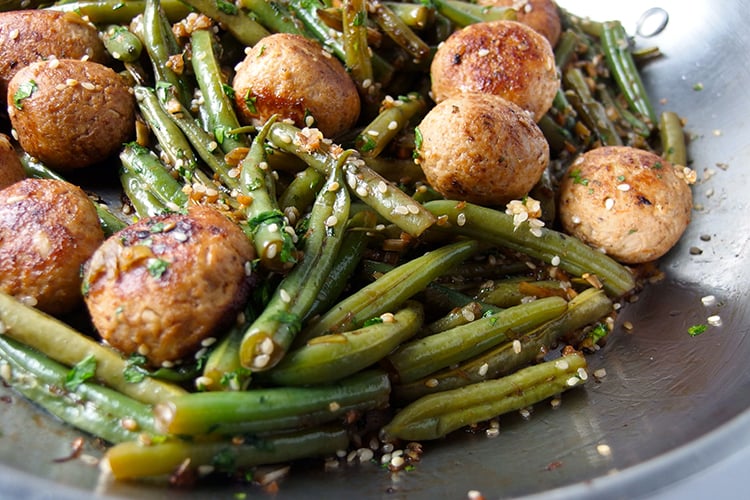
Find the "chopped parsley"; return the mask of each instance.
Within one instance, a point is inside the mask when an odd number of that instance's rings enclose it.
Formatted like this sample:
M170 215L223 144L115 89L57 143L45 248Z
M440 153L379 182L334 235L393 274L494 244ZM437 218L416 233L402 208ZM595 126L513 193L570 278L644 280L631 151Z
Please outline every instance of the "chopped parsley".
M146 359L143 355L135 354L127 358L126 367L123 372L124 379L129 383L138 383L145 379L147 375L147 372L144 367L146 363Z
M689 335L694 337L699 335L705 332L708 328L709 327L705 324L697 324L689 327L688 330Z
M147 268L150 275L155 278L160 278L165 273L169 266L168 262L162 259L156 258L150 258L147 263Z
M573 181L574 184L579 184L585 186L589 185L589 180L581 176L581 169L577 169L570 172L569 176Z
M217 0L216 4L218 9L222 12L229 15L234 15L238 13L238 8L234 3L224 0Z
M363 322L363 327L371 326L377 324L381 324L385 321L380 317L374 317L367 320Z
M67 374L64 384L67 390L74 391L83 383L94 376L97 364L96 358L92 355L89 355L74 366L71 369Z
M257 114L256 101L257 97L251 95L249 89L244 96L244 102L248 110L252 114Z
M30 80L20 84L13 97L13 102L15 107L20 110L23 109L23 100L32 96L34 92L39 88L34 80Z

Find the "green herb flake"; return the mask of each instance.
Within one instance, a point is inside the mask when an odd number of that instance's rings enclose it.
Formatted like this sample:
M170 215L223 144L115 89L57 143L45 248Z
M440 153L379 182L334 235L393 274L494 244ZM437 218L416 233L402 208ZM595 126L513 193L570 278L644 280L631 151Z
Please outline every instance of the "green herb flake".
M697 336L705 332L708 328L709 327L705 324L695 324L697 325L693 325L688 328L688 334L693 337Z
M235 97L235 91L233 87L225 83L222 83L222 88L224 93L229 99L233 100Z
M356 14L353 20L353 25L358 27L360 26L364 26L367 18L366 12L363 10L359 10Z
M360 135L360 143L361 141L360 150L362 152L369 152L374 150L376 146L376 141L372 137L362 134L364 135Z
M618 175L620 176L616 176L618 177L616 178L618 182L624 182L625 180L625 176L623 175Z
M23 100L31 97L38 88L37 84L34 80L30 80L20 84L13 97L14 106L19 110L23 109Z
M143 355L135 354L129 357L126 362L126 367L123 372L124 379L129 383L138 383L144 380L147 376L147 372L144 367L146 363L146 359Z
M149 231L152 233L160 233L164 232L165 228L165 226L164 222L156 222L149 227Z
M97 363L96 358L90 354L71 368L68 372L64 384L67 390L74 391L83 383L95 375Z
M596 345L599 341L607 336L609 332L609 330L606 325L602 323L598 323L592 330L590 336L592 340Z
M703 83L699 82L697 83L695 83L692 88L693 88L694 91L701 91L705 88L704 87Z
M256 101L257 97L251 95L249 89L244 96L244 102L248 110L252 114L257 114Z
M589 180L587 179L582 177L580 169L577 169L570 172L569 176L573 181L574 184L579 184L584 186L588 186Z
M363 323L363 327L366 327L371 326L377 324L381 324L385 321L380 317L375 317L367 320Z
M147 268L150 275L155 278L160 278L165 273L169 266L168 262L162 259L156 258L150 258L147 263Z

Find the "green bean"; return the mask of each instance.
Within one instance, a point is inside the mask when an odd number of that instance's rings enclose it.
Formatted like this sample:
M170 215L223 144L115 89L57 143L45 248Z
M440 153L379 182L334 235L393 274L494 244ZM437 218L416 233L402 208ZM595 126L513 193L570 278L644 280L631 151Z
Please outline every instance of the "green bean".
M578 35L572 30L567 29L562 32L554 49L555 61L558 68L562 70L566 69L570 61L572 60L576 53L579 43Z
M116 353L73 329L66 324L33 308L24 305L5 293L0 293L0 320L5 328L4 335L35 349L49 357L65 365L72 366L91 355L96 358L96 379L132 398L145 403L154 403L184 394L184 390L172 384L162 382L148 377L136 383L129 382L126 376L127 362Z
M426 107L426 103L422 96L416 93L412 93L391 101L384 101L378 116L365 127L355 140L355 147L365 158L378 156L388 144L408 123L414 116L424 111Z
M239 191L246 197L252 201L245 207L245 213L258 257L267 269L283 270L294 263L294 243L283 215L278 206L275 194L275 184L268 167L265 150L265 143L268 132L275 121L277 116L273 116L264 125L254 139L249 151L239 165L240 171Z
M588 379L586 359L580 353L566 355L561 358L525 368L503 378L486 381L451 390L425 396L410 404L396 414L390 423L384 427L383 432L386 439L419 440L437 439L468 425L480 423L505 413L527 407L572 388L582 385Z
M601 102L594 99L586 82L582 71L576 67L570 67L565 71L563 80L567 88L566 97L569 99L579 116L588 127L595 132L604 145L623 145L618 133L608 116Z
M321 287L303 321L307 321L311 318L328 310L339 298L349 284L350 279L365 253L370 237L370 230L374 228L377 220L375 214L367 209L353 215L348 223L338 256L332 267L328 278Z
M189 463L192 467L221 465L232 470L224 472L260 465L282 463L304 458L330 456L341 450L347 449L349 445L349 436L345 429L338 427L328 427L266 436L240 443L223 441L195 442L174 440L146 446L136 442L128 442L115 445L106 451L101 468L119 480L161 476L170 474L184 464Z
M545 353L550 351L562 338L569 342L577 340L567 338L572 334L599 320L612 312L613 304L603 291L590 288L585 290L571 300L566 311L559 317L529 332L512 332L511 340L466 361L407 384L401 384L393 386L393 396L397 401L410 402L428 394L459 388L469 384L497 378L508 375L536 361Z
M308 167L297 173L293 179L279 197L278 204L282 211L289 217L288 210L293 210L293 217L296 219L309 208L312 204L317 193L325 182L325 176L313 167Z
M435 5L437 12L459 27L464 27L473 24L483 21L480 17L466 8L467 3L461 2L461 5L452 4L443 0L433 0L433 4Z
M241 43L247 46L253 46L270 33L244 11L231 2L216 2L212 0L181 0L185 3L197 11L202 13L218 22Z
M476 295L476 298L486 303L494 305L502 308L509 307L520 304L524 299L533 296L539 297L543 296L556 295L564 297L568 294L561 281L554 280L534 280L527 278L516 278L493 283L492 286L484 288Z
M438 7L438 11L461 26L465 26L465 23L472 19L469 17L463 18L459 13L464 13L484 22L502 20L517 20L517 12L514 8L510 7L491 5L481 5L463 0L439 0ZM450 11L451 15L448 15Z
M126 168L140 179L141 185L157 198L171 211L176 211L186 208L188 202L188 198L181 185L169 172L167 167L149 150L135 143L127 143L120 152L120 160Z
M33 350L7 337L0 336L0 359L8 363L10 370L0 370L0 376L6 377L5 382L29 399L68 424L112 443L135 440L141 432L155 433L154 421L150 406L136 401L109 388L85 381L70 388L66 382L70 372L68 368Z
M397 44L405 50L417 61L426 59L430 56L431 52L429 45L413 32L411 28L387 5L379 0L370 0L368 3L368 10L372 18L385 33Z
M293 17L289 12L284 3L271 0L239 0L238 6L250 10L256 17L258 22L270 31L274 33L286 33L303 35L304 34Z
M418 236L434 223L435 217L400 189L368 167L360 158L351 157L343 165L346 182L353 193L385 219L397 225L412 236ZM324 146L314 150L305 149L298 142L301 131L292 125L276 122L269 133L269 142L283 151L294 154L324 174L328 174L337 161L335 156Z
M448 314L443 316L424 326L418 334L418 337L423 337L435 334L460 326L468 324L483 315L483 309L481 304L475 301L467 302L464 306L453 308Z
M251 381L251 372L241 365L239 352L244 333L252 318L250 306L245 311L245 320L236 324L222 337L214 348L210 351L203 367L201 378L195 381L200 390L244 390Z
M461 326L403 344L387 358L390 364L395 370L399 383L409 383L454 364L465 360L508 340L510 332L528 331L563 314L567 308L567 301L559 297L548 297L511 307Z
M105 236L108 237L127 226L127 222L124 221L121 216L116 215L104 202L98 200L92 199L96 211ZM25 152L18 156L28 177L66 181L63 177L40 162Z
M349 412L387 407L390 390L390 383L386 373L380 370L368 370L331 384L306 387L279 387L249 390L237 392L207 392L193 393L158 404L154 407L157 429L172 435L235 435L249 433L290 430L297 428L315 426L334 421Z
M132 206L138 218L150 217L164 214L170 211L163 202L150 192L145 184L133 170L123 164L119 170L120 184L126 197Z
M516 228L512 216L496 210L472 204L447 200L439 200L425 203L424 207L442 219L437 228L452 233L481 239L486 242L525 253L534 258L539 259L549 264L555 261L560 268L578 277L595 275L609 294L613 296L621 296L634 289L635 283L633 275L628 269L602 253L592 248L575 238L547 228L540 228L539 237L530 231L527 221Z
M184 106L189 106L192 98L192 86L184 77L173 70L170 59L181 54L181 49L171 30L171 26L160 6L160 0L145 0L142 24L142 30L143 44L147 51L152 64L157 87L167 92L174 97Z
M140 58L143 47L140 39L126 27L121 25L108 25L102 33L102 40L108 52L114 59L125 62L134 62Z
M240 348L241 364L252 371L263 371L271 368L282 359L301 327L302 318L306 315L323 283L327 278L340 248L349 214L350 202L348 192L344 186L340 166L333 169L317 198L310 217L309 227L304 245L304 257L284 278L275 291L269 302L259 316L246 330ZM346 161L346 155L341 155L340 161Z
M597 84L597 94L600 101L607 110L613 109L620 118L629 126L630 130L644 138L648 138L651 134L651 130L648 124L646 123L633 113L617 99L612 96L607 86L603 84Z
M677 113L670 111L665 111L660 114L659 127L662 148L665 159L674 165L687 166L687 154L685 136L682 121Z
M45 7L45 9L66 12L76 13L86 17L94 24L129 24L133 18L146 10L146 0L80 0L60 2ZM160 0L161 5L168 19L175 21L182 19L193 10L180 0ZM49 3L46 0L42 3Z
M428 6L420 3L396 2L387 1L383 3L396 14L408 26L414 29L420 30L424 29L434 22L434 8Z
M372 91L376 89L373 85L373 72L369 45L367 39L367 23L368 13L365 0L342 0L342 11L344 58L345 66L360 90L361 94L367 98L373 96Z
M653 127L657 122L657 118L638 70L630 52L628 36L620 21L603 22L601 36L601 46L608 66L614 79L633 110L644 118L649 126Z
M571 146L575 147L575 139L568 129L558 124L555 119L551 117L550 113L546 113L539 121L538 124L549 144L552 151L559 153L559 152L568 151Z
M378 316L393 309L425 288L430 282L467 258L478 250L479 243L470 240L456 243L436 249L401 265L341 301L301 332L300 341L306 342L321 335L344 332L362 326L365 321Z
M240 124L235 112L231 101L226 92L226 86L222 76L220 67L213 48L214 36L212 31L205 29L200 29L192 32L190 37L192 50L191 62L201 92L208 117L208 129L213 135L224 153L228 153L239 147L248 147L247 138L243 135L231 132L240 128Z
M268 380L278 385L294 386L324 384L340 380L373 365L384 358L400 344L413 336L421 327L423 319L423 312L421 304L415 301L410 301L401 309L392 314L387 313L376 322L352 331L322 336L311 339L305 346L292 351L275 367L266 373Z

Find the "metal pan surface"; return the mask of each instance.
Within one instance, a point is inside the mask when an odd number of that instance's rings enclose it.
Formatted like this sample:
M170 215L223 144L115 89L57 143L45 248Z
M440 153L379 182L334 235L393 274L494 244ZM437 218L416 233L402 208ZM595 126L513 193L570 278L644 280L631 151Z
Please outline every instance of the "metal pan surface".
M750 10L741 0L686 2L674 0L633 0L626 2L599 2L592 0L559 1L572 12L599 20L621 19L629 33L635 33L642 15L654 7L640 32L651 37L636 36L639 46L658 45L665 56L645 66L645 79L658 110L670 108L686 118L691 139L689 150L699 181L694 187L695 207L692 223L679 244L659 263L667 278L650 286L619 316L619 327L602 350L590 358L591 369L606 368L606 378L565 395L559 409L540 404L526 420L514 414L501 419L501 433L497 438L459 433L445 440L426 444L423 459L414 469L393 474L373 464L361 464L321 475L320 468L294 470L282 483L278 498L466 498L469 491L479 491L487 498L542 496L549 498L629 498L668 494L675 484L700 474L750 450L750 267L750 224L747 189L750 160L750 63L750 40L744 35L750 22ZM228 483L185 492L147 484L112 484L101 481L97 468L77 461L55 462L56 458L68 456L74 432L53 420L0 386L0 498L32 498L237 498L237 493L258 494L258 490ZM722 323L695 337L688 335L689 326L706 323L709 316L717 316ZM742 478L719 474L724 488L737 488ZM703 297L715 296L715 303L704 304ZM632 322L632 330L622 328L624 321Z

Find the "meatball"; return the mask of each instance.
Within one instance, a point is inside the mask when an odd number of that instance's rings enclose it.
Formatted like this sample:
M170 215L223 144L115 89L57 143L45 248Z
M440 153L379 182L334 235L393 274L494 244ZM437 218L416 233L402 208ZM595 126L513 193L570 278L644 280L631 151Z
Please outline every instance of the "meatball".
M432 97L438 102L465 92L477 92L499 95L513 102L531 113L537 122L551 106L560 84L553 51L548 41L533 29L519 22L503 20L473 24L453 33L437 50L430 68Z
M328 137L335 137L351 128L357 120L360 112L360 99L356 86L342 64L322 48L320 44L303 36L279 33L267 37L248 51L244 60L238 64L233 81L236 105L240 116L244 122L259 125L275 114L294 121L297 126L310 125L306 121L307 116L312 116L315 125Z
M114 155L135 132L135 100L125 80L112 69L98 63L71 59L54 59L34 63L18 71L9 84L8 93L8 113L21 147L28 153L54 169L64 171L89 166Z
M65 181L27 178L0 191L0 290L28 304L53 315L69 312L81 304L81 267L103 241L104 237L95 208L85 193L78 187Z
M559 212L563 229L594 247L601 249L618 261L629 264L643 263L659 258L675 245L685 230L691 218L692 199L689 170L674 166L654 153L627 146L611 146L594 149L578 157L570 166L560 185Z
M203 340L218 333L236 319L236 315L248 299L251 283L248 270L255 253L251 242L240 228L216 209L195 205L182 215L177 213L142 219L107 239L84 266L84 283L85 301L95 327L104 340L126 355L141 353L154 367L183 359L199 349Z
M80 15L49 10L32 10L0 12L0 95L6 96L8 83L17 71L33 62L55 58L85 59L104 63L107 59L106 51L94 26L84 21Z
M517 10L516 20L531 27L536 31L544 36L550 43L553 48L556 44L561 34L561 22L557 4L552 0L477 0L478 5L488 6L511 7Z
M467 201L491 206L500 205L523 196L538 182L549 161L549 146L541 130L526 112L516 105L496 95L467 93L444 100L430 111L418 126L420 140L417 147L418 160L430 185L447 198Z
M0 190L25 178L26 176L24 168L14 147L6 135L0 133Z

